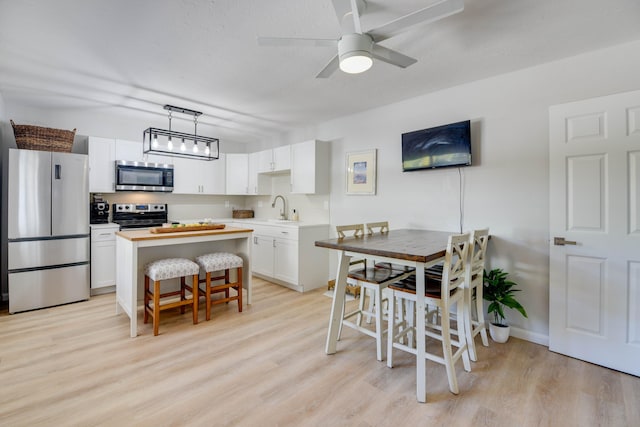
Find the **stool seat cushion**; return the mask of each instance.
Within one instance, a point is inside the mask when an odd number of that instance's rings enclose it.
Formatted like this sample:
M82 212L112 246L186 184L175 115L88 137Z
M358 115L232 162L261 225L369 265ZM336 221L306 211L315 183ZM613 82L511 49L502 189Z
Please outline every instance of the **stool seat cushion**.
M195 259L198 265L206 272L210 272L224 270L234 268L239 268L243 266L243 262L242 258L232 253L219 252L199 256Z
M181 258L168 258L154 261L146 265L144 272L151 280L157 281L181 277L195 275L199 273L199 265L189 259Z

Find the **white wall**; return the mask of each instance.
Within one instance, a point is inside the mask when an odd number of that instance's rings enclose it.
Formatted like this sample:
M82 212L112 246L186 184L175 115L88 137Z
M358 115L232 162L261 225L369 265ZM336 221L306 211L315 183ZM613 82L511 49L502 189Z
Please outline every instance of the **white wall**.
M514 335L546 344L548 335L549 197L548 164L548 109L550 105L640 88L640 42L635 42L463 85L302 129L289 135L290 143L313 138L332 142L330 220L332 226L345 223L389 220L393 228L421 228L457 231L459 227L459 169L431 170L405 173L401 171L401 133L468 119L472 120L473 166L461 169L464 186L464 230L488 226L493 237L489 246L490 268L501 267L509 271L522 290L519 297L529 314L528 320L513 312L507 314L509 322L516 327ZM345 196L345 153L372 148L378 149L377 196ZM335 275L336 256L332 256L331 276Z

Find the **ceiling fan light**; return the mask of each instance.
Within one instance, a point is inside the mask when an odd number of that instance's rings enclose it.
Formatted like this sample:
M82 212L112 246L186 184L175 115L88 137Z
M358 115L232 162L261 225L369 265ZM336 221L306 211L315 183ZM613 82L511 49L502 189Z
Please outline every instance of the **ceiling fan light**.
M373 61L371 57L368 52L360 51L356 51L354 52L349 52L341 56L339 66L342 71L347 73L354 74L361 73L371 68Z
M373 61L371 57L371 52L373 45L373 40L366 34L356 34L344 34L338 43L339 63L339 68L344 72L353 74L365 72L372 66Z

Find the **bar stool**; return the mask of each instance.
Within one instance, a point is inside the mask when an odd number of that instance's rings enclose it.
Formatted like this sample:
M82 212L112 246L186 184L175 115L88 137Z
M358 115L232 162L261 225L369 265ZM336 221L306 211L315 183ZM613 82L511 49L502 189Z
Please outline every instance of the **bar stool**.
M211 314L211 306L216 304L227 303L234 300L238 301L238 311L242 313L242 293L243 259L235 254L222 252L203 255L196 257L195 261L200 268L204 270L206 274L205 279L199 281L205 284L206 310L206 321L210 320ZM237 273L236 282L230 282L230 275L229 270L235 268ZM224 291L226 296L222 299L216 299L212 301L213 294ZM212 277L212 272L224 271L224 274L218 276ZM235 289L237 293L235 296L230 296L229 289ZM224 283L216 284L211 283L220 280L224 280Z
M198 281L199 265L190 260L182 258L171 258L154 261L147 264L144 269L145 278L144 281L144 323L147 323L150 315L153 320L154 337L158 335L159 331L160 312L169 309L180 307L181 313L184 314L186 305L192 305L193 313L193 324L198 324L198 296L194 297L194 289L198 290ZM180 290L165 293L161 293L160 288L160 281L176 278L180 278ZM180 301L173 301L160 305L161 299L178 296L180 296ZM185 276L192 276L193 280L193 286L189 287L186 283ZM191 298L187 299L185 294L188 289L191 293ZM153 294L150 290L150 281L153 281Z
M432 316L427 313L427 318L416 318L414 322L425 322L425 336L414 338L426 340L428 336L442 342L442 355L426 352L425 357L429 360L445 365L450 391L457 395L459 391L455 367L456 361L462 358L464 370L468 372L471 370L469 354L467 348L464 315L466 302L464 286L470 241L470 234L451 235L448 241L443 268L443 274L439 282L435 282L426 275L425 280L425 304L432 305L440 309L439 324L434 324L427 319ZM408 345L402 343L398 340L410 332L415 333L416 328L412 325L402 325L398 330L394 321L395 302L399 299L417 301L415 288L407 280L388 286L392 291L392 301L389 305L387 367L393 367L393 349L396 348L417 355L417 348L410 339ZM454 304L457 308L457 320L455 329L451 324L450 311ZM452 339L452 335L456 335L458 340ZM452 347L457 347L455 353Z

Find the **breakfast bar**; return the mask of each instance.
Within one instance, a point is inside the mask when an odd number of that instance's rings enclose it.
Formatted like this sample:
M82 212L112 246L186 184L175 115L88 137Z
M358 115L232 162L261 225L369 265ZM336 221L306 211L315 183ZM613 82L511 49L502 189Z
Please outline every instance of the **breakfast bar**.
M182 231L162 233L153 233L149 230L131 230L116 232L116 314L120 314L123 310L130 318L130 337L137 337L138 304L138 295L143 296L144 265L148 262L165 257L183 257L193 259L197 256L207 253L221 251L235 253L243 259L244 268L247 273L243 275L243 287L245 291L247 304L251 304L252 300L251 271L251 241L253 230L248 228L239 228L227 226L221 229L204 229L192 231Z

